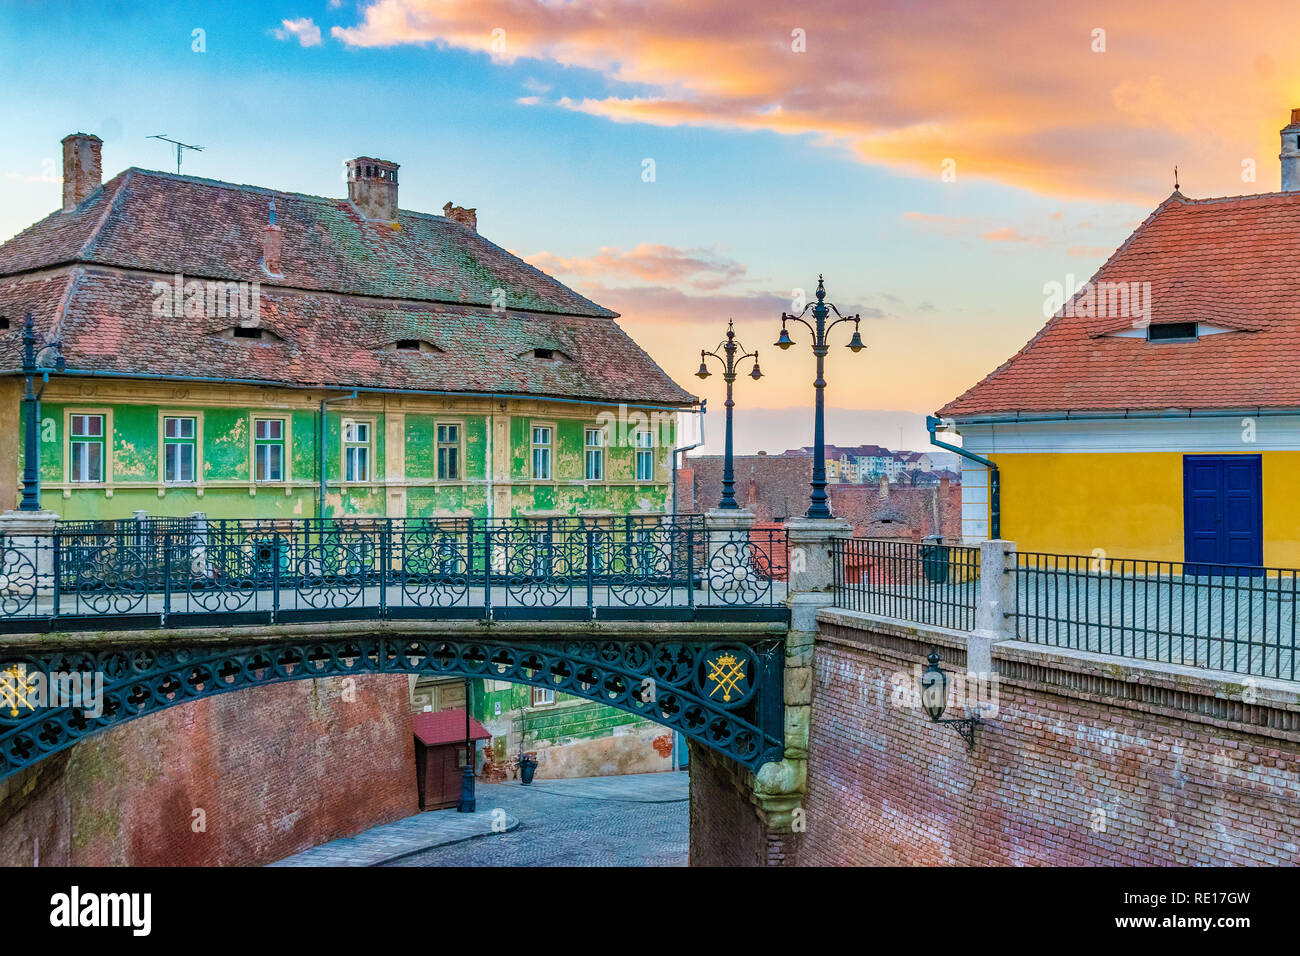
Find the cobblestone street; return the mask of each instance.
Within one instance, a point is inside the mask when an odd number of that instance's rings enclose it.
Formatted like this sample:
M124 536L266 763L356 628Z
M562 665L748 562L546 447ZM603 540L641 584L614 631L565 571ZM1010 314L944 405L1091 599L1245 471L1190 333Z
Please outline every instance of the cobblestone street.
M581 779L537 781L528 788L515 783L477 785L477 815L490 819L495 809L520 822L509 831L424 850L384 865L409 866L686 866L689 842L688 775L684 771Z

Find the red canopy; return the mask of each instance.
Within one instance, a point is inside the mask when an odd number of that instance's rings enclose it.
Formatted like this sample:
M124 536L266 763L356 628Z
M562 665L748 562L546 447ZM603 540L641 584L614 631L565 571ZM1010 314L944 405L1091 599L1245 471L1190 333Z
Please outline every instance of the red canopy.
M413 716L412 725L415 736L426 746L435 746L465 741L465 712L464 708L434 712L422 712ZM491 733L479 722L471 718L470 724L472 740L491 739Z

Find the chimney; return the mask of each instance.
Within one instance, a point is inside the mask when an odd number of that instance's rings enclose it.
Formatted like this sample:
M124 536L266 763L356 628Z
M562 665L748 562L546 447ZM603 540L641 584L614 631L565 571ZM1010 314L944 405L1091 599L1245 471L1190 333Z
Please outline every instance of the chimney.
M1285 192L1300 191L1300 108L1292 109L1290 124L1281 130L1281 190Z
M62 139L63 153L63 210L67 211L75 208L102 185L101 139L93 134L75 133Z
M444 205L444 217L457 222L477 232L476 213L476 208L466 208L454 205L450 201Z
M360 157L347 162L348 198L365 219L392 222L397 219L398 207L398 182L397 178L398 164L369 157Z
M262 266L269 275L281 276L281 257L283 236L281 227L276 221L276 208L274 200L269 203L269 217L268 222L264 229Z

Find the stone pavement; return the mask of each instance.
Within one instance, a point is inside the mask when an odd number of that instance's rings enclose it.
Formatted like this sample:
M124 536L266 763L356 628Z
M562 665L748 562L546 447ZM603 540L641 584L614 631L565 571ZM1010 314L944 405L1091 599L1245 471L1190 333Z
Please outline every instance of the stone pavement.
M477 798L480 814L498 809L521 821L516 829L477 840L435 847L391 861L395 866L686 866L689 846L688 773L670 772L563 780L539 780L527 788L515 782L500 784L479 784Z
M378 826L351 837L338 839L294 855L270 865L315 867L380 865L429 848L457 843L491 834L494 817L490 810L484 812L481 798L477 803L479 813L460 813L453 809L422 812L392 823ZM517 818L506 814L496 817L507 832L520 824Z

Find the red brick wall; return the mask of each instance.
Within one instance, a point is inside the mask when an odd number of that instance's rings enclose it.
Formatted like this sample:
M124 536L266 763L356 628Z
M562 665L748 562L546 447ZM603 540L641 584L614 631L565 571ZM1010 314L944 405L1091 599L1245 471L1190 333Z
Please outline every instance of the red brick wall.
M62 772L22 793L21 774L0 803L0 865L45 865L262 865L320 843L409 815L418 809L407 677L369 675L344 684L345 678L293 681L209 698L144 717L98 735L71 748ZM204 810L206 832L195 832L196 809Z
M797 862L797 834L771 832L763 823L748 796L748 775L739 764L700 745L690 744L690 866L791 866Z
M920 661L921 648L855 647L823 636L816 645L807 827L800 850L801 865L974 865L1007 864L1098 865L1300 864L1300 745L1295 738L1231 730L1221 721L1198 719L1172 706L1135 709L1095 693L1048 692L1030 680L1001 684L998 716L980 728L977 749L971 754L952 727L935 726L920 710L899 708L891 702L889 676Z

